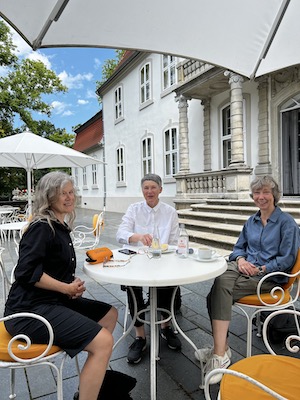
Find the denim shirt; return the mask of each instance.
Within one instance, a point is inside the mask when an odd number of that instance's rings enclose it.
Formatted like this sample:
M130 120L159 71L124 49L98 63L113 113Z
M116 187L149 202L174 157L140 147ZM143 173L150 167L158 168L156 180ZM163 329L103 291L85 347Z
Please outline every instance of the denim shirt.
M229 259L231 261L235 260L238 256L243 256L249 262L257 266L266 266L266 273L270 273L276 271L287 272L291 269L295 262L300 243L299 236L299 227L291 215L282 211L277 205L275 209L267 221L265 227L262 223L259 211L248 219L244 226L232 253L230 254ZM288 280L284 277L280 276L273 280L281 284Z

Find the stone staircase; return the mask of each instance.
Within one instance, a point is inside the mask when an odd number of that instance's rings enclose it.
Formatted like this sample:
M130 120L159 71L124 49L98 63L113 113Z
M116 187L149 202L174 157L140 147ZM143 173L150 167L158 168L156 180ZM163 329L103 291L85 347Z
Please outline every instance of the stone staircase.
M255 207L252 200L236 200L214 199L209 199L203 203L190 204L190 208L177 210L180 223L184 223L190 238L190 242L195 245L200 244L206 245L215 248L221 254L229 254L235 244L244 224L248 217L257 211L257 207ZM295 219L300 227L300 199L296 199L282 199L279 205L282 210L291 214Z

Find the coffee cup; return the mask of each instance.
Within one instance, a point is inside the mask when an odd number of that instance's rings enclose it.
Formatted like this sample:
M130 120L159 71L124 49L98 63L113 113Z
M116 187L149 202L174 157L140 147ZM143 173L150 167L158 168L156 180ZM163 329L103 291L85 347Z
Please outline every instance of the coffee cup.
M207 247L199 247L198 250L198 254L197 252L198 259L205 259L203 260L211 259L214 255L216 252L216 251Z

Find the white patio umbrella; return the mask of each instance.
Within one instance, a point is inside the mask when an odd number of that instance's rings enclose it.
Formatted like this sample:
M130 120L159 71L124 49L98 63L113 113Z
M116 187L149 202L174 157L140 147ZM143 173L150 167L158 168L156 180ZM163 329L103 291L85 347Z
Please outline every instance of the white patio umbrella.
M34 169L54 168L65 167L84 167L93 164L103 163L101 161L83 153L79 152L55 142L34 134L29 131L25 131L25 132L0 139L0 167L14 167L27 169L27 182L28 204L30 210L32 204L31 189L31 174Z
M0 0L0 15L35 49L45 47L102 47L122 49L132 49L177 55L200 60L227 68L248 77L259 76L292 65L300 63L300 48L298 40L299 28L300 0L189 0L185 2L178 0L111 0L107 1L93 0Z

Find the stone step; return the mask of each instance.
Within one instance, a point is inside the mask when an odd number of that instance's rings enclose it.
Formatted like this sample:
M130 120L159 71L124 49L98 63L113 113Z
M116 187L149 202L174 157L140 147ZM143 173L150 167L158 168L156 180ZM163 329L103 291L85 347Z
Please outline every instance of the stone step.
M189 209L187 210L178 210L178 214L181 218L197 220L208 221L219 221L228 224L243 225L247 219L248 219L249 215L245 215L229 213L211 212L210 210L196 211Z
M249 216L257 212L257 207L241 205L237 202L236 206L231 205L217 204L192 204L190 209L200 212L205 212L210 211L216 213L220 213L227 212L231 214L247 215ZM296 208L288 207L281 207L282 211L290 213L296 220L296 218L300 220L300 207Z
M244 224L250 216L257 211L257 207L253 206L253 200L209 199L206 202L202 201L201 202L187 205L189 208L177 210L179 218L179 222L185 224L189 235L190 241L198 244L203 244L214 248L221 253L232 251L232 248L236 242ZM296 222L300 227L300 213L299 200L285 200L279 203L279 205L283 211L290 213L294 217Z
M232 236L227 236L225 235L206 232L197 231L188 229L187 230L189 236L189 240L197 245L202 244L207 246L212 247L218 251L219 248L221 253L225 251L229 253L231 252L233 247L236 242L237 238Z
M191 230L195 230L205 232L219 233L224 235L238 237L242 229L243 225L239 224L240 225L235 225L232 223L228 224L223 222L219 222L205 221L198 219L187 219L179 217L179 223L184 223L186 228Z

